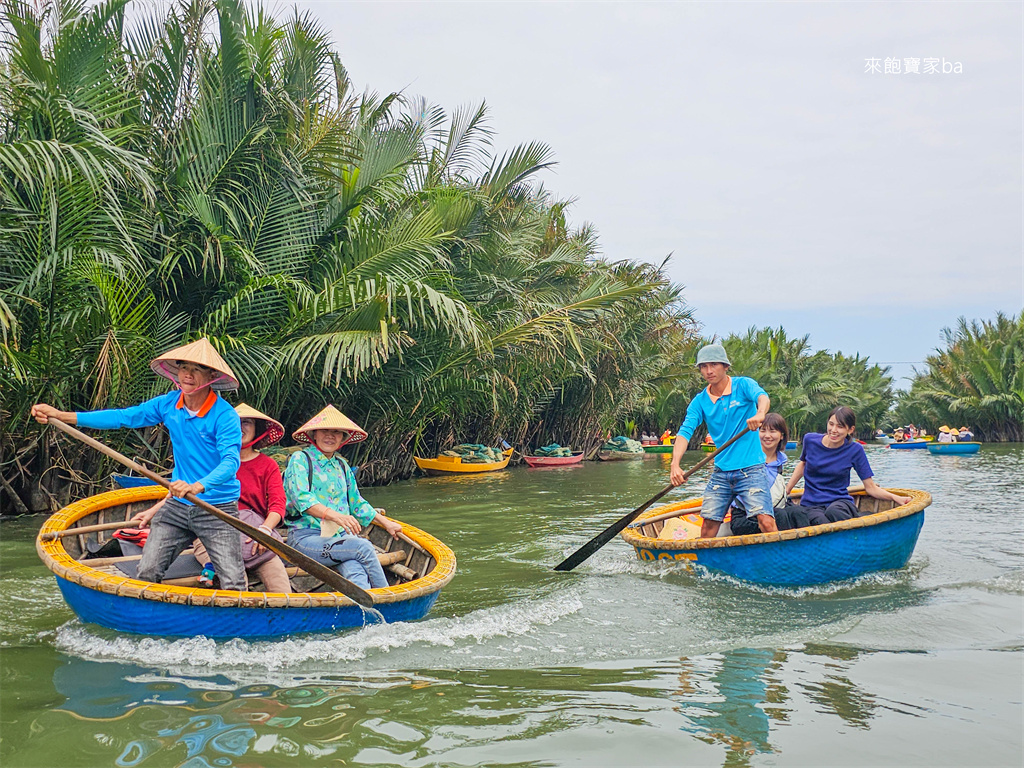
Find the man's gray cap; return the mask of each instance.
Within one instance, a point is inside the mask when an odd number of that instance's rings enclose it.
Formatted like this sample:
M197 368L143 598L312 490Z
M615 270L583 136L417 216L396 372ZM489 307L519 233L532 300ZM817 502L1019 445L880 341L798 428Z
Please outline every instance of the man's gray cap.
M721 363L732 366L724 347L719 344L711 344L703 347L698 352L696 364L698 366L705 363Z

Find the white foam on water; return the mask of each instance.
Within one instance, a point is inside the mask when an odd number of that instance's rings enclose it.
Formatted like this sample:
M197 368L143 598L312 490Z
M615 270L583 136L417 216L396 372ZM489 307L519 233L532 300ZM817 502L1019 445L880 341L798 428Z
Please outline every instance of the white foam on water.
M238 639L218 642L203 636L181 639L169 639L128 635L115 637L101 636L74 620L57 629L56 646L67 653L94 660L112 660L156 666L226 670L240 667L273 670L300 668L306 664L326 665L371 660L395 650L413 646L441 648L478 645L494 638L523 636L537 627L550 625L581 610L583 604L578 592L568 592L537 601L522 601L471 612L465 616L428 619L423 621L373 625L332 636L317 635L272 641L247 641Z

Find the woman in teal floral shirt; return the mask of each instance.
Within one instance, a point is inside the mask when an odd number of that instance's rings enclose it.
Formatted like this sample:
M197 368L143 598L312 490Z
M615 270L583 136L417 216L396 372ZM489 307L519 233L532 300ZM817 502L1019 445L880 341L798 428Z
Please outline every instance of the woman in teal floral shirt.
M400 524L381 515L360 495L352 468L337 452L345 443L365 440L367 433L332 406L328 406L293 434L295 440L312 444L290 457L284 476L284 486L287 499L285 521L289 529L288 544L323 564L336 569L341 575L364 589L388 587L387 581L372 544L358 535L363 527L376 520L395 538L401 530Z

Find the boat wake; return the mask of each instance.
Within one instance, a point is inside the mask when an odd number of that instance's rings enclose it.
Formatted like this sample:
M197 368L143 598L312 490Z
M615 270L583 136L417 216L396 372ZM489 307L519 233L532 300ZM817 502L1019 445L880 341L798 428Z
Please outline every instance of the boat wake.
M282 640L248 641L237 639L219 642L203 636L184 639L169 639L138 636L101 634L75 620L58 627L55 645L64 652L87 659L142 663L153 666L229 670L238 668L272 670L300 670L306 666L342 665L358 662L360 669L381 668L420 667L432 648L446 655L493 641L527 635L538 627L552 624L579 611L583 605L578 592L568 592L537 601L522 601L472 612L462 617L441 617L420 621L373 625L336 635L314 635Z

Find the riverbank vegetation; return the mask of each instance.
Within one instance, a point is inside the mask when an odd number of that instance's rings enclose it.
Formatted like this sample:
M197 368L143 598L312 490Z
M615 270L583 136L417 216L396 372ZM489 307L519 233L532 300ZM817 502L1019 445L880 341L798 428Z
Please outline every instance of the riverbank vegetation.
M945 346L926 359L926 370L916 376L909 391L902 394L895 410L897 424L946 424L952 427L969 426L979 440L1024 442L1024 311L1016 317L998 313L994 319L969 321L962 317L957 326L944 331Z
M375 436L355 450L364 482L386 482L410 474L412 452L430 455L461 440L591 445L648 396L656 376L697 334L680 290L655 266L602 260L593 228L570 226L564 202L544 189L537 176L554 162L550 147L535 142L496 152L484 104L446 113L424 101L397 95L357 94L321 27L307 14L280 21L230 1L183 4L125 28L123 0L88 7L83 3L5 5L0 192L2 282L3 474L8 496L33 509L49 508L85 491L111 467L28 421L30 403L46 400L68 410L125 406L164 390L147 365L154 354L199 335L209 336L244 382L238 397L294 425L333 401ZM166 465L167 449L159 429L106 437L158 465Z
M406 94L357 93L324 31L312 16L298 13L281 20L231 0L197 0L127 24L124 0L101 3L5 3L0 71L0 320L0 473L5 511L49 510L107 485L110 463L39 428L27 415L34 401L74 410L127 406L167 390L147 365L160 352L203 335L210 338L243 381L233 402L245 401L295 427L331 401L368 430L373 438L350 449L365 485L409 477L414 453L430 456L459 442L497 443L502 437L523 450L555 441L589 451L628 424L675 428L701 382L692 365L701 334L681 291L660 266L604 259L593 226L571 224L570 203L545 189L540 178L555 163L552 149L537 141L499 150L484 104L446 111ZM834 403L853 404L866 428L876 425L893 397L886 372L860 358L809 351L807 338L790 339L782 329L762 329L725 340L739 372L759 379L798 432L818 428ZM160 467L168 467L169 451L161 428L104 435L115 447Z

